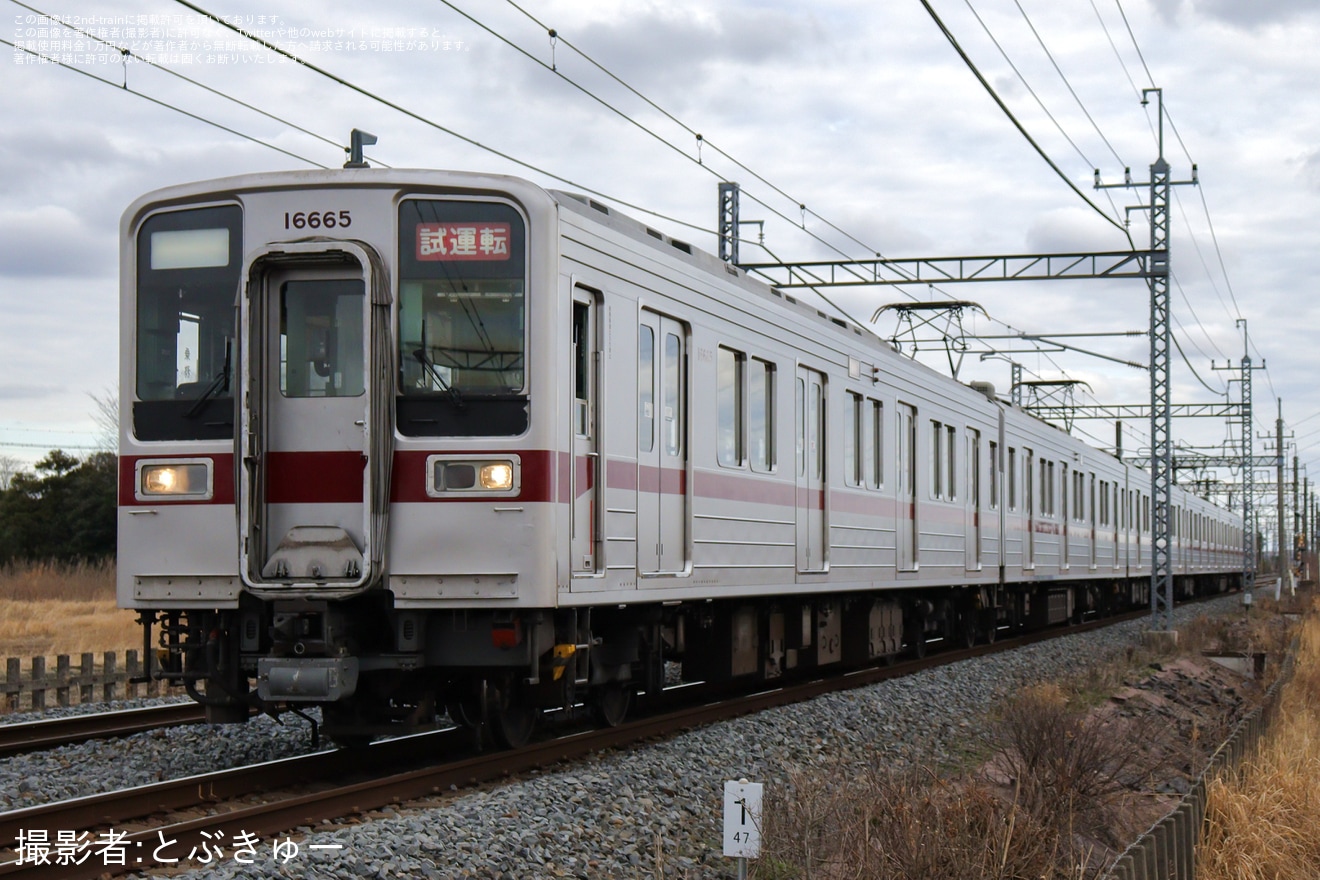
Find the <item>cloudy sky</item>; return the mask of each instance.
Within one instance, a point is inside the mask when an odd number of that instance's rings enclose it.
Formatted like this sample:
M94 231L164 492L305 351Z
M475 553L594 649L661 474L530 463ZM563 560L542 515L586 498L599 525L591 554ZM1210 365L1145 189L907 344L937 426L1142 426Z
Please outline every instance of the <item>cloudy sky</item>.
M1141 105L1141 90L1161 86L1167 112L1164 152L1178 181L1199 166L1200 187L1178 186L1172 215L1175 334L1188 363L1175 355L1175 402L1204 402L1239 394L1223 367L1243 356L1245 318L1255 361L1256 430L1273 432L1277 396L1312 478L1320 478L1320 412L1315 331L1320 308L1313 290L1320 263L1320 7L1309 0L932 0L931 6L1022 125L1093 207L1056 175L988 95L919 0L540 2L401 0L380 4L278 0L201 0L199 6L414 114L413 118L223 29L177 1L1 0L5 40L68 64L43 63L17 48L0 47L0 163L6 184L0 189L0 454L32 461L53 445L80 450L97 444L94 397L113 393L118 355L118 219L132 198L163 185L240 173L341 164L349 130L358 126L381 139L368 153L382 165L506 171L555 188L590 189L677 237L713 251L718 179L743 184L742 219L764 220L765 246L779 258L902 257L1118 250L1150 241L1142 190L1093 190L1093 169L1108 183L1146 180L1157 153L1155 107ZM889 301L975 299L989 313L965 325L980 335L1140 331L1148 325L1148 291L1141 282L1083 282L832 290L830 299L863 322ZM1085 402L1145 403L1149 383L1143 371L1078 353L1016 354L1029 379L1081 378L1091 388ZM1146 361L1146 339L1107 336L1066 342L1125 361ZM1221 421L1175 422L1175 436L1193 444L1222 444L1230 434ZM960 376L1009 386L1007 361L969 355ZM1130 451L1148 443L1146 426L1133 423L1123 443ZM1112 424L1086 423L1083 430L1112 445ZM744 262L772 258L746 242ZM873 328L887 338L896 326L886 317ZM1001 338L987 345L1026 348Z

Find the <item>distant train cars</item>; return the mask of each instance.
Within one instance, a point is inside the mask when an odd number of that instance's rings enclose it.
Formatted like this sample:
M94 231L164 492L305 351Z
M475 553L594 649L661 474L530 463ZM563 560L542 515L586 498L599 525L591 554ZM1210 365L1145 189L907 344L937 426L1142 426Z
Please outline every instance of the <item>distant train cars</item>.
M963 386L897 355L883 342L747 278L739 271L591 200L506 177L455 172L355 169L245 176L160 190L135 202L123 216L119 605L139 611L168 677L184 683L214 721L244 721L252 704L274 711L320 704L329 732L345 743L428 724L445 711L511 745L526 740L545 708L590 706L603 723L619 723L637 692L661 688L668 660L688 679L771 679L811 668L872 662L943 639L967 642L1149 601L1151 516L1150 477L979 390ZM1180 594L1228 589L1241 575L1241 522L1229 512L1176 492L1172 560Z

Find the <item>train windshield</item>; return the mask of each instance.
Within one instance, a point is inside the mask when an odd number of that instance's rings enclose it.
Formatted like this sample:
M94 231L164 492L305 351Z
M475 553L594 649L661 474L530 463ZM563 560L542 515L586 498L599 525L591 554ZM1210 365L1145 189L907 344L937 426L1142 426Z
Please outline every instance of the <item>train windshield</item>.
M525 378L526 285L525 222L511 205L492 202L423 200L404 201L400 207L399 299L400 429L406 433L446 435L517 434L526 429Z
M157 214L145 220L137 235L137 330L134 432L141 440L212 439L233 437L231 384L236 297L241 269L241 210L236 206L219 206Z

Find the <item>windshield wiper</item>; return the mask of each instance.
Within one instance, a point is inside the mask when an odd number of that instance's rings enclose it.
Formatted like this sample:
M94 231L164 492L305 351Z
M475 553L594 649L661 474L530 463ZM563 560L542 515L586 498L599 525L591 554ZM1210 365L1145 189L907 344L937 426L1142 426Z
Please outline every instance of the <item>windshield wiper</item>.
M415 359L422 364L428 373L441 387L449 396L457 408L463 408L464 401L459 390L451 384L442 376L437 367L430 359L423 348L416 348L413 353Z
M207 406L212 398L222 390L228 392L231 366L231 341L226 339L225 358L222 369L202 392L193 405L185 414L183 418L190 419L196 418Z

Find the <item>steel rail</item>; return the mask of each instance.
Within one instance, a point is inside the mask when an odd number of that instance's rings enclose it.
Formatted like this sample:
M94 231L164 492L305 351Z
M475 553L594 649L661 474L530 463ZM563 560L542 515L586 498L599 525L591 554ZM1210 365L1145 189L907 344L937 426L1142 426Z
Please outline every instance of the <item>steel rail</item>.
M0 758L101 738L121 736L159 728L205 722L204 709L195 703L189 702L160 706L123 710L12 724L0 723Z

